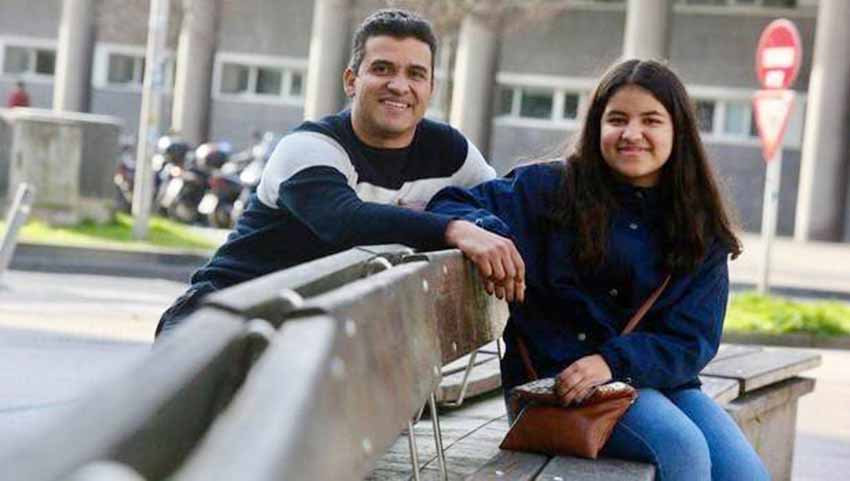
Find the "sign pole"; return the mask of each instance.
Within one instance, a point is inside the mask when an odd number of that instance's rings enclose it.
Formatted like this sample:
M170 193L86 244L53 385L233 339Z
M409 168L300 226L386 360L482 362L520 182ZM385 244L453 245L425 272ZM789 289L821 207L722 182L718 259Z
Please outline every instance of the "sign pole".
M763 202L762 231L762 256L757 287L758 294L768 294L769 288L769 275L772 243L776 233L778 214L779 190L781 177L782 149L778 148L773 157L767 164Z
M782 141L786 131L795 96L790 88L799 71L802 60L802 45L799 32L793 22L786 19L776 19L765 28L760 37L756 52L755 71L763 90L757 91L753 99L754 116L763 147L763 156L766 162L766 169L762 217L762 255L757 282L757 292L765 296L769 291L769 276L772 244L776 233L777 224L782 155Z
M134 220L132 231L133 240L141 240L147 238L153 192L153 173L151 159L158 135L163 94L166 61L165 51L169 13L169 0L151 0L150 7L145 64L136 161L136 168L133 191L132 213Z

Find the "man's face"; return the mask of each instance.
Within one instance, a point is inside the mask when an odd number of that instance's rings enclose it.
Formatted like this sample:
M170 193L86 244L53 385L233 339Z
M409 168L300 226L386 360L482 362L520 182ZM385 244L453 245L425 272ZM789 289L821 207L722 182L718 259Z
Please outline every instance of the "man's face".
M417 125L426 111L433 89L431 65L432 55L428 44L412 37L401 39L388 36L377 36L366 39L364 57L357 73L347 68L344 74L344 84L346 95L352 98L352 120L355 133L368 145L381 148L398 148L408 146L412 140Z

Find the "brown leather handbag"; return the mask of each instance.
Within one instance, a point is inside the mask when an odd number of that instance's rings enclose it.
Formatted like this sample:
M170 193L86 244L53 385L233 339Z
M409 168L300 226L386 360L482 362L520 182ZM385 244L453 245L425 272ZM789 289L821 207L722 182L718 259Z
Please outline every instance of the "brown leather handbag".
M637 390L624 382L612 382L598 386L584 401L565 406L560 403L554 391L555 378L539 379L531 363L528 351L522 339L518 339L518 347L528 375L532 381L512 389L511 397L511 409L514 414L524 405L501 444L500 449L536 452L549 455L567 455L595 459L609 438L615 426L638 396ZM631 333L671 280L669 274L662 283L650 296L632 317L623 330L622 335Z

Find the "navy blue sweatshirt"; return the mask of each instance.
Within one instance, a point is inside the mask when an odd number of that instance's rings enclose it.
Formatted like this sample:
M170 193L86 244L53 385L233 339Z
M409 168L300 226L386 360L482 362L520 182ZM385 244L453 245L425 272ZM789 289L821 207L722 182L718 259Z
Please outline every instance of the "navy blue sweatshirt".
M514 241L526 265L526 298L524 303L511 303L509 320L504 334L506 353L502 363L503 386L507 389L527 381L515 341L520 335L528 347L533 365L540 376L554 376L579 358L599 353L610 367L614 378L641 387L668 389L699 385L698 374L715 355L719 345L728 294L727 251L716 242L695 272L674 276L664 292L633 334L619 335L631 316L666 276L661 248L662 220L665 211L656 189L620 184L617 193L622 207L613 216L607 259L603 266L593 273L579 272L574 259L575 232L550 222L554 196L561 186L563 163L548 163L518 168L507 177L485 183L473 189L448 188L435 195L428 207L428 211L463 218Z
M231 234L209 262L193 275L192 284L209 282L219 289L359 245L398 243L421 249L444 248L444 233L451 216L423 212L424 206L435 192L448 185L470 187L496 176L478 151L461 133L446 124L422 119L409 147L398 149L375 149L361 142L354 133L349 112L345 111L316 122L306 122L282 139L269 160L257 191Z

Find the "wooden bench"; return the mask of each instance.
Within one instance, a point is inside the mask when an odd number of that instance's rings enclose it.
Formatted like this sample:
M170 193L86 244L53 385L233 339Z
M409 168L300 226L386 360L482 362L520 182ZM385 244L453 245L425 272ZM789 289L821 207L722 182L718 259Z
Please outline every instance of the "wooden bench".
M157 480L221 480L410 479L412 460L423 460L422 478L479 479L584 479L581 473L598 473L596 479L646 479L652 476L652 466L611 460L587 461L498 451L497 445L507 428L501 394L442 413L441 422L413 424L427 402L434 422L442 368L496 340L504 327L507 306L485 293L473 266L455 250L416 255L400 245L354 249L251 281L215 294L172 335L154 346L151 355L122 375L95 388L33 440L23 441L18 451L0 454L0 480L44 481L70 478L80 481L100 479L93 467L110 466L110 479ZM792 430L797 397L812 389L812 383L795 375L819 362L816 356L789 351L726 347L705 373L706 385L737 419L760 450L779 444L786 454L768 464L790 463L793 444L774 433ZM406 430L421 435L398 438ZM133 475L117 476L114 467Z
M796 376L820 364L819 355L800 350L752 346L722 345L718 354L702 373L703 389L729 412L742 429L768 467L774 480L790 480L797 399L814 389L814 380ZM443 413L441 423L450 479L491 480L495 479L588 481L592 480L633 481L654 479L654 468L650 465L610 459L588 460L564 457L551 458L540 455L499 450L498 445L508 429L503 399L500 393L460 409ZM367 479L377 481L408 479L410 470L403 462L405 454L400 443L396 443ZM435 456L435 448L431 443L420 447L427 455L424 479L438 479L438 471L432 460ZM417 426L420 439L427 440L430 433L427 425Z

